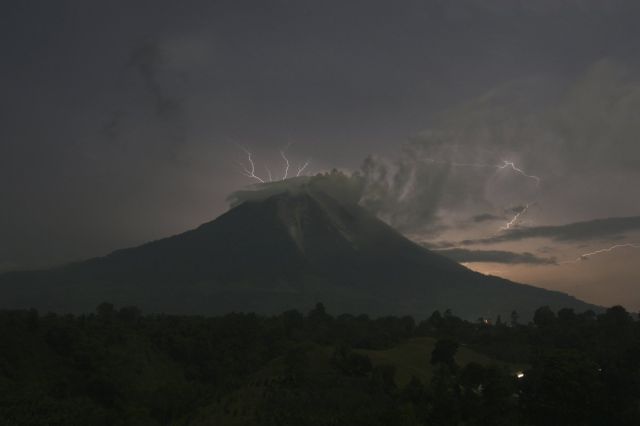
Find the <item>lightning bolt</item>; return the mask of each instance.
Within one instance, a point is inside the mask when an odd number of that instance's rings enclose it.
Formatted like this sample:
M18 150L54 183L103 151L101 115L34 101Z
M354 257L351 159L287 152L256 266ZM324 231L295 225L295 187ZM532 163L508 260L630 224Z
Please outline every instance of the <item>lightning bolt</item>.
M499 168L498 169L502 170L506 168L510 168L514 171L522 175L523 176L533 180L536 182L536 186L540 184L541 178L537 176L531 175L526 174L523 170L517 167L514 163L515 162L503 160L503 164L495 167Z
M286 156L284 151L283 149L280 153L281 157L284 159L285 163L285 167L284 174L281 180L283 180L287 179L290 165L289 161Z
M503 226L499 229L502 231L508 230L517 223L518 219L529 209L530 205L530 203L529 203L525 205L525 206L521 211L517 212L513 218Z
M247 165L241 164L240 165L243 170L245 176L249 177L256 180L261 183L265 183L265 181L261 178L255 174L255 164L253 160L252 159L252 153L248 150L244 148L242 148L245 153L247 154L247 158L250 165L250 169L245 166Z
M541 181L540 177L533 175L529 175L516 165L513 161L503 160L501 164L497 165L493 164L473 163L463 163L446 161L434 159L427 158L423 160L432 163L450 165L456 167L465 167L488 168L492 168L498 170L510 169L523 176L536 182L536 185L539 185Z
M489 168L499 170L509 169L531 180L535 181L537 187L541 182L541 178L537 176L528 174L522 169L515 164L515 162L507 160L502 160L502 163L497 165L484 163L465 163L455 162L426 158L425 161L433 163L442 164L459 167ZM529 208L532 203L528 203L525 208L516 214L513 218L500 228L500 231L509 230L515 225L520 218Z
M302 166L298 168L296 175L296 177L299 177L301 174L309 164L309 163L308 159Z
M247 157L248 166L244 163L238 163L242 170L243 175L253 179L260 183L274 182L272 173L269 167L265 165L264 167L267 174L267 178L266 180L256 174L256 166L252 156L252 152L242 146L238 146L243 150ZM290 163L286 155L286 150L288 149L289 145L285 149L280 151L280 155L284 161L285 165L282 177L280 180L284 181L289 177ZM297 168L296 177L302 176L301 175L311 162L308 160Z
M640 249L640 243L628 243L624 244L617 244L610 247L601 249L591 252L585 253L580 255L577 259L568 261L560 262L560 264L571 264L576 263L587 260L590 257L605 253L611 252L618 249L623 248L631 248Z

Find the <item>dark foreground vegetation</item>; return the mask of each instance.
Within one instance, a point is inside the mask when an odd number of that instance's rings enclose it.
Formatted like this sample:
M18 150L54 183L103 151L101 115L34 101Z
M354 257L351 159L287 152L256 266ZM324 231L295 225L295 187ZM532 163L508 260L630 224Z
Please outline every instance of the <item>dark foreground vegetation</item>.
M619 306L598 314L539 308L532 323L520 324L516 313L505 320L466 322L449 313L434 313L428 320L417 323L410 317L370 319L366 316L328 316L321 303L307 314L291 311L272 317L236 313L214 318L192 316L142 315L136 307L115 308L104 303L92 315L40 315L35 311L0 311L0 424L5 425L464 425L640 425L640 323Z

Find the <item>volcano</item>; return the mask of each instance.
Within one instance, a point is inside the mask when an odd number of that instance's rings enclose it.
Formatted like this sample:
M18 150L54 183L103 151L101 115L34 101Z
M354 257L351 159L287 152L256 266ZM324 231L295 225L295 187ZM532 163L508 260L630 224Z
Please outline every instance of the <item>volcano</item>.
M333 312L364 313L372 315L412 315L422 319L436 310L450 309L459 316L473 319L518 311L522 317L529 317L536 308L545 305L555 308L567 307L582 310L595 308L566 294L516 283L497 277L480 274L414 243L358 205L341 202L321 191L287 191L238 205L216 219L187 232L132 248L117 251L105 256L46 270L13 272L0 275L0 308L35 308L46 311L71 312L88 312L104 301L122 305L135 305L147 312L191 314L219 314L233 311L274 313L289 309L306 309L321 301Z

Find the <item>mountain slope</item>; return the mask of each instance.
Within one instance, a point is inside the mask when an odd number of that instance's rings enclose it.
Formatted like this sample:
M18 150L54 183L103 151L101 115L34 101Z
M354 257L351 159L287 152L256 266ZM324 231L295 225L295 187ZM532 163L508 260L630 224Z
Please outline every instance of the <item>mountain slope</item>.
M285 192L262 200L243 203L214 220L188 232L133 248L117 251L107 256L44 271L7 273L0 276L0 308L35 307L44 310L69 311L89 311L102 301L139 306L146 311L181 313L217 313L235 311L276 312L292 308L304 309L321 300L333 311L375 314L411 314L423 318L434 310L450 308L459 315L470 318L508 313L515 309L526 317L538 306L570 307L582 310L592 307L562 293L549 291L479 274L415 244L358 206L340 203L322 192L302 190L295 193Z

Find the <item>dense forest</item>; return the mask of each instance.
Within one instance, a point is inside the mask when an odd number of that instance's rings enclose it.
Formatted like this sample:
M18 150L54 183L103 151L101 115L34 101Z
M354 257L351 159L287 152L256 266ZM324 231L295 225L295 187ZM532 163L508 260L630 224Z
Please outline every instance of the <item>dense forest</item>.
M429 319L419 322L410 317L331 316L320 303L306 314L293 310L274 316L234 313L219 317L143 315L137 307L117 307L103 302L92 315L40 314L36 311L0 311L0 424L5 425L478 425L640 425L640 322L618 305L600 313L538 308L531 323L521 323L516 312L504 319L464 321L450 312L434 312Z

